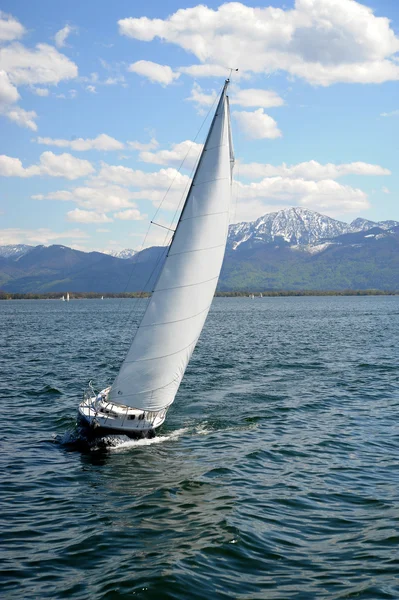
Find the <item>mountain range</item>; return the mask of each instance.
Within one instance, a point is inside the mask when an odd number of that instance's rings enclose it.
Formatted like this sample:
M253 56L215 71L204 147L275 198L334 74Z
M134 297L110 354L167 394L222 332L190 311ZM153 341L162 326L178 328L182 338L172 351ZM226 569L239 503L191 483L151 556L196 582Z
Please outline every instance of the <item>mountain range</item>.
M399 221L373 222L359 217L349 224L303 208L292 208L264 215L255 221L230 225L226 254L219 283L219 291L316 290L370 289L399 290ZM114 293L126 291L151 291L167 250L161 247L152 247L139 252L129 249L117 253L83 252L59 245L46 246L9 245L0 247L0 290L9 292L32 293L65 292L65 291Z

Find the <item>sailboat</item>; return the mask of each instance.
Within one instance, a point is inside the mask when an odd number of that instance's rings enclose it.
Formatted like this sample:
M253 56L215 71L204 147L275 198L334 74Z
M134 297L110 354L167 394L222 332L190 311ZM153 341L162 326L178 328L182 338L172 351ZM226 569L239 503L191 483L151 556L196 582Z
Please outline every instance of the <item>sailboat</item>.
M174 400L188 364L202 330L214 296L224 256L228 231L234 156L232 142L227 79L222 90L213 119L162 268L152 293L149 303L137 330L127 355L111 387L107 387L97 394L90 385L78 409L81 421L99 433L108 432L126 433L132 437L150 437L164 421L168 410Z
M61 301L65 301L65 299L64 294L61 298Z
M66 301L69 302L70 300L69 292L67 292Z

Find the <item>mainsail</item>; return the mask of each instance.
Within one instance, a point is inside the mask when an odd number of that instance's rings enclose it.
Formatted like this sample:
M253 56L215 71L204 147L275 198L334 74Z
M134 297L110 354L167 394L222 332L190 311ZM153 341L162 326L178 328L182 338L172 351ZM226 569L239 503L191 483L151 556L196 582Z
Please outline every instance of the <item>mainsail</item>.
M228 99L226 95L228 79L224 87L175 232L165 262L146 310L125 360L110 390L109 399L118 404L148 411L159 411L170 405L173 401L208 314L216 288L224 256L228 231L232 176L233 157Z

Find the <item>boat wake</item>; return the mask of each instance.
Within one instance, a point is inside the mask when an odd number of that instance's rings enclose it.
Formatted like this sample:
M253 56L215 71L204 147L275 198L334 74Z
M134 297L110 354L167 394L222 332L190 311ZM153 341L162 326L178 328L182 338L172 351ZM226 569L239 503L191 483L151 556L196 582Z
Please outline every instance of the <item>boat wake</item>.
M125 436L118 436L119 439L117 440L115 445L108 447L112 451L118 451L135 448L143 446L150 446L150 445L163 443L169 441L175 441L182 435L188 431L188 428L181 428L170 433L166 435L162 435L156 436L152 438L145 438L136 440L130 439ZM112 437L118 437L116 436L109 436ZM124 440L121 438L125 438Z
M86 429L77 427L74 430L66 432L62 435L55 436L54 441L67 449L85 452L109 452L124 451L154 444L158 444L170 441L175 441L189 429L187 428L182 428L163 435L158 435L152 437L137 439L132 439L125 435L121 434L111 434L100 436L96 436L88 435Z

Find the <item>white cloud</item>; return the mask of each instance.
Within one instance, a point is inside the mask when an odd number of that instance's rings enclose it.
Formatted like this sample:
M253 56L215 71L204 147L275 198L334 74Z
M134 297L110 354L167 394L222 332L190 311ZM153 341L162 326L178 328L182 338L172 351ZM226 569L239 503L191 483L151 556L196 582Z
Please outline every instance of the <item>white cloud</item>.
M203 91L203 89L194 81L190 96L186 100L194 102L199 106L204 106L211 107L214 103L217 97L217 93L214 89L208 93Z
M162 65L151 61L141 60L130 65L127 69L131 72L134 72L147 78L154 83L159 83L162 85L166 86L170 84L175 80L179 78L180 73L176 73L167 65Z
M395 54L399 49L399 41L390 25L389 18L375 16L370 8L354 0L296 0L294 9L283 9L271 7L255 8L236 2L224 3L216 11L203 5L179 10L166 19L126 18L118 21L119 31L123 35L143 41L150 41L157 37L165 41L179 46L196 57L205 68L239 66L240 72L269 73L281 70L304 79L312 84L325 86L338 82L378 83L399 79L399 66L395 59Z
M33 49L29 49L14 40L22 36L25 31L22 25L12 17L0 12L0 42L12 42L0 48L0 114L22 127L37 131L37 126L35 120L37 116L35 111L26 110L16 105L20 97L17 87L21 85L29 85L34 93L41 96L49 95L47 88L32 87L37 84L57 84L63 80L77 77L77 66L65 56L61 54L53 47L47 44L39 44Z
M335 179L347 175L389 175L392 173L387 169L381 166L360 162L356 162L340 164L336 164L328 163L323 165L314 160L289 166L284 163L281 165L276 166L269 164L256 163L242 164L239 165L239 172L240 176L257 179L267 177L280 176L290 178L301 178L309 180Z
M82 76L78 79L82 82L96 84L94 83L98 83L99 79L99 76L97 72L93 72L88 76Z
M102 214L91 211L84 210L77 208L67 213L67 217L68 221L74 222L85 223L105 223L112 222L112 219L103 213Z
M125 77L121 75L117 75L119 76L109 77L105 80L103 82L104 85L116 85L120 83L123 84L125 83Z
M180 143L171 145L171 150L162 150L155 152L142 151L139 155L140 160L144 162L168 166L175 166L180 167L184 161L183 167L192 169L197 161L203 145L187 140Z
M56 45L56 46L60 48L65 46L67 37L72 33L76 31L76 27L73 27L69 25L66 25L65 27L60 30L55 34L54 38Z
M284 105L284 100L275 92L271 90L257 89L252 88L246 89L238 89L234 87L229 90L230 104L246 107L263 107L261 108L278 107ZM199 106L212 106L218 96L216 89L209 92L205 92L200 85L194 82L190 95L186 100L194 102Z
M390 188L388 188L384 186L382 188L383 193L388 194L390 194L391 193L389 189Z
M40 96L45 97L49 95L49 90L46 88L32 88L32 90L36 95Z
M19 43L14 43L0 49L0 69L6 71L11 82L15 85L48 84L56 84L63 80L73 79L77 77L78 71L77 66L68 58L64 55L60 53L53 47L47 44L38 44L35 50L28 49Z
M89 161L78 159L69 154L65 153L58 155L53 154L50 150L41 154L39 164L24 168L20 159L11 157L4 155L0 155L0 176L28 178L34 176L39 176L62 177L71 180L88 175L95 170Z
M368 209L370 205L366 193L359 189L344 185L332 180L311 181L281 177L269 177L257 183L245 184L236 181L238 199L237 212L237 220L251 220L264 212L263 204L269 206L277 203L280 207L284 205L288 206L297 205L319 211L325 211L330 214L335 213L359 212ZM256 214L251 212L256 210Z
M20 97L17 88L11 83L7 74L4 70L0 70L0 106L9 105L7 104L12 104L18 101Z
M85 151L92 150L107 151L120 150L125 147L123 143L106 134L99 134L97 137L92 139L88 138L87 139L79 138L71 140L61 139L56 139L45 137L37 137L37 143L47 145L51 145L59 147L68 147L75 151Z
M384 112L383 114L382 112L380 116L385 117L398 117L399 115L399 109L388 112Z
M114 214L114 217L120 220L133 220L131 221L143 220L148 215L141 215L139 210L137 209L127 209L129 210L122 211Z
M130 168L119 165L110 165L106 163L102 163L101 169L95 177L91 178L90 182L94 189L101 190L112 184L111 187L117 187L119 196L122 186L129 189L125 190L128 195L129 200L148 200L158 207L161 203L164 210L175 210L182 201L191 182L190 177L180 173L174 168L163 168L155 172L146 172L139 170L134 170Z
M284 105L284 100L275 92L271 90L256 89L250 88L252 89L241 89L230 93L231 98L230 103L246 107L261 107L265 108L274 107L278 107Z
M128 208L136 208L136 205L131 201L137 197L136 193L131 191L126 188L115 185L99 185L97 186L80 186L70 190L62 190L51 192L46 195L38 195L32 196L32 199L41 200L50 200L74 202L83 208L100 212L106 212Z
M140 170L134 170L130 168L119 165L116 166L103 163L97 178L98 181L111 182L120 185L130 186L148 189L167 189L171 186L175 189L183 189L191 182L189 177L180 173L173 168L162 169L156 172L152 172L148 173Z
M97 187L93 186L83 186L74 188L70 190L61 190L49 193L45 195L39 194L32 196L32 200L48 200L74 202L81 208L77 208L67 213L68 220L77 222L88 223L103 223L110 222L113 220L105 214L112 211L119 211L113 216L120 220L143 220L147 215L141 215L140 211L132 200L141 195L140 194L119 186L113 185L98 185Z
M278 128L275 120L264 112L263 108L259 108L258 110L252 112L246 111L234 111L233 115L238 122L239 127L244 133L248 137L252 139L274 139L282 136L281 132Z
M56 155L49 151L45 151L40 158L40 174L48 175L54 177L64 177L71 180L79 178L90 174L95 170L89 161L77 158L67 153Z
M25 28L12 16L0 11L0 42L9 42L13 40L21 38L25 33Z
M86 90L91 93L95 94L97 93L96 91L96 87L92 85L88 85L87 87L86 85Z
M221 78L225 77L226 78L229 72L229 68L215 64L202 64L198 65L194 65L187 67L179 67L178 71L185 74L189 75L193 77L210 77L212 76ZM234 78L238 78L238 76L235 72Z
M78 229L69 230L62 232L55 232L46 228L32 229L10 228L6 229L0 230L0 238L5 245L12 244L20 244L22 243L35 245L40 244L46 245L55 241L64 240L84 239L88 237L86 233Z
M26 111L15 104L20 97L17 89L11 82L7 74L4 70L0 70L0 114L7 117L10 120L23 127L25 127L35 131L37 130L37 126L34 119L38 117L35 111Z
M158 147L159 145L158 141L154 138L151 138L150 142L146 143L142 143L137 141L128 141L127 144L128 147L134 150L145 151L154 149Z
M31 129L33 131L37 131L37 125L34 120L37 116L36 111L27 111L17 106L15 106L4 113L9 119L19 125L19 126Z

